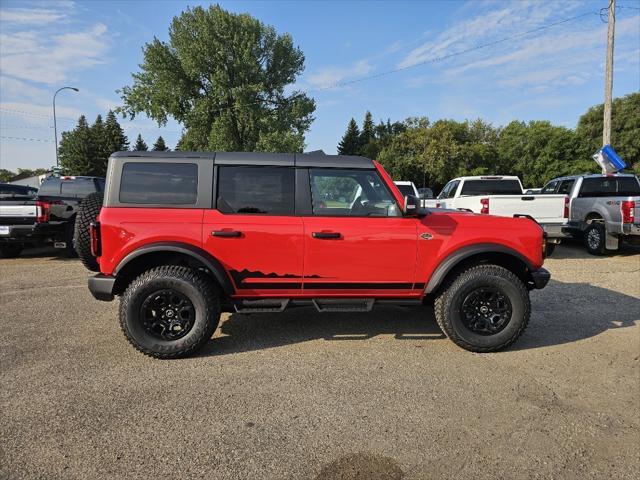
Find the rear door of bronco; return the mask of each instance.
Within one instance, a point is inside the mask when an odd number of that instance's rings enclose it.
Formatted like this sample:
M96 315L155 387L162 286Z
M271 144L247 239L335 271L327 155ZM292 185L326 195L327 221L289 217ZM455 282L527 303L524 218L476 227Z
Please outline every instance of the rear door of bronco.
M308 174L312 208L311 214L303 217L304 227L304 293L320 296L340 294L358 296L399 296L412 292L414 286L417 240L416 219L403 217L400 207L376 170L319 168L308 168Z
M204 212L203 244L206 250L221 262L229 274L239 296L288 296L302 293L303 257L302 218L295 216L295 169L291 166L267 166L222 164L216 166L215 178L216 188L215 208Z

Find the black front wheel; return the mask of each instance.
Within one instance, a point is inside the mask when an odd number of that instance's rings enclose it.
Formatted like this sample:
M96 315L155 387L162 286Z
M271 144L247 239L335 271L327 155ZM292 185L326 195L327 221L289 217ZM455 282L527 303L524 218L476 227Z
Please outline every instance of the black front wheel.
M530 303L528 291L522 281L513 273L500 266L483 264L470 268L451 280L449 284L436 299L434 309L437 322L445 334L460 347L473 352L489 352L503 349L515 341L522 333L528 324L530 313Z
M219 294L212 281L204 273L184 267L176 266L160 266L147 271L135 279L129 286L122 297L120 307L120 325L128 341L141 352L152 357L165 359L184 357L195 353L210 339L218 325L220 314L220 305Z

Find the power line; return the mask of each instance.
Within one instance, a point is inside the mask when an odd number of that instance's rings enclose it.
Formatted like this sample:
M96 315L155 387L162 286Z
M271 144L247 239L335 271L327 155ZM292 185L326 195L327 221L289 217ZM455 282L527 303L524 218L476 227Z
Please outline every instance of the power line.
M51 140L41 139L24 137L6 136L0 136L0 138L5 139L16 140L27 141L31 141L49 143L55 143Z

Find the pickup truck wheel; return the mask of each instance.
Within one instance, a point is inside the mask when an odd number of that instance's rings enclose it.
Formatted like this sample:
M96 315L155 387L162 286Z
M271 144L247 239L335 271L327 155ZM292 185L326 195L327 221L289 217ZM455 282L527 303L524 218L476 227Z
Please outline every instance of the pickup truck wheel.
M121 299L119 314L121 327L128 341L140 352L155 358L166 359L185 357L198 351L211 337L218 326L220 315L220 297L212 281L204 274L186 267L174 266L160 266L147 271L139 276L129 285Z
M530 299L525 285L517 276L504 268L494 265L478 265L463 272L453 279L437 298L434 305L435 317L440 327L449 339L464 349L475 352L489 352L503 349L515 341L522 333L528 324L530 313Z
M102 207L103 201L103 192L94 192L86 197L79 206L75 221L75 227L72 231L72 243L69 247L74 248L83 264L88 270L92 271L99 272L100 268L97 260L91 252L91 241L89 229L90 224L95 221Z
M0 246L0 256L4 258L14 258L19 256L23 249L23 246L20 244L9 244Z
M586 248L589 253L593 255L604 255L606 252L606 231L604 225L598 222L591 222L586 229L584 233L584 239Z

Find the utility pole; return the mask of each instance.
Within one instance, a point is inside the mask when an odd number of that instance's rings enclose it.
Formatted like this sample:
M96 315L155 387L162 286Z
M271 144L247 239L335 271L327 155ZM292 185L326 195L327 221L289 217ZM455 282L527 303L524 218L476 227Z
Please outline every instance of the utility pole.
M615 23L615 12L616 4L615 0L610 0L608 8L607 52L606 57L605 89L604 96L603 142L603 146L611 143L611 120L612 100L613 66Z

